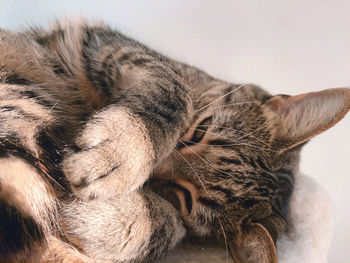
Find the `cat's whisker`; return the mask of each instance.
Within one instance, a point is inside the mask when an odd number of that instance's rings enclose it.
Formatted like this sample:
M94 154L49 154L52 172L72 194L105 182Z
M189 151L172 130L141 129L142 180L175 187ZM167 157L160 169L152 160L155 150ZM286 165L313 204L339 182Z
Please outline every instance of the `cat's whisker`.
M200 126L207 127L211 127L209 126L213 127L220 128L228 130L235 131L244 135L247 136L251 137L264 144L268 146L270 146L269 144L255 136L250 133L247 133L243 131L233 128L226 127L222 126L210 125L202 125Z
M224 108L228 106L243 105L256 103L253 101L249 101L247 102L240 102L227 104L214 107L211 109L215 109Z
M179 139L180 144L181 143L189 149L197 156L205 163L207 164L215 170L224 174L228 175L232 177L234 177L234 175L230 174L219 169L214 166L198 154L190 147L183 142L183 141Z
M46 176L52 181L59 187L64 190L66 189L51 176L47 173L45 173L45 177Z
M172 184L174 181L174 170L172 165L171 167L172 180Z
M59 103L60 99L59 98L49 110L49 113L51 113L58 103Z
M52 98L52 96L50 95L43 95L39 96L35 96L34 98L36 99L39 98Z
M177 153L190 167L194 172L201 184L204 190L204 192L207 192L206 188L203 182L197 172L187 159L183 156L174 148L175 153Z
M265 150L273 152L277 152L277 151L270 148L267 148L251 144L247 143L241 142L238 140L234 140L230 138L220 135L220 134L208 131L205 132L208 133L226 140L229 142L233 142L235 144L217 145L212 145L196 143L196 145L216 146L226 146L243 145L253 147L259 149ZM193 129L196 130L201 131L203 130L197 129ZM186 146L188 146L187 144ZM236 143L237 142L239 143Z
M53 182L58 186L64 190L66 189L52 177L47 171L43 165L39 164L40 167L42 167L42 171L45 175L46 176ZM41 159L38 160L42 161Z
M262 148L254 145L251 145L244 143L227 144L224 145L220 144L206 144L196 143L196 145L204 146L215 147L223 147L238 146L242 145L258 148ZM189 147L192 145L186 145Z
M55 104L51 107L45 116L41 121L41 123L43 123L49 118L51 113L55 107L56 107L60 100L61 99L58 99Z
M117 59L117 55L116 57L114 50L111 50L111 51L113 58L115 64L118 69L119 66Z
M222 233L224 238L226 253L226 260L228 263L229 254L228 249L228 245L225 231L222 223L220 218L218 216L217 218L219 223L221 227Z
M269 145L267 144L265 145L269 146L268 148L259 146L258 145L254 145L249 143L241 142L238 140L234 140L232 139L221 135L213 132L208 131L206 132L211 134L227 140L230 142L239 142L238 146L239 145L244 145L260 149L269 151L274 152L278 152L275 150L271 149ZM239 138L240 139L243 137Z
M231 177L234 177L234 175L226 172L222 170L217 168L210 163L194 151L190 146L186 145L183 141L179 139L180 144L181 143L189 149L204 162L207 164L215 170L219 172L227 175Z
M199 112L208 107L217 101L231 94L245 86L250 85L248 84L245 84L241 85L227 93L223 95L218 98L215 99L206 105L201 108L195 111L198 112Z

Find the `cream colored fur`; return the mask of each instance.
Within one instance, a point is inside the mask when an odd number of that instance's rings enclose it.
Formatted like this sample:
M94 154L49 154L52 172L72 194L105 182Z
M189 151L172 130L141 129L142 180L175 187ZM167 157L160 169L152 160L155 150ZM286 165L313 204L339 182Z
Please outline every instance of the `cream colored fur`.
M185 231L184 227L178 222L169 222L169 218L160 218L157 222L153 222L150 217L150 210L149 203L144 199L144 195L147 195L149 199L153 199L157 200L157 209L162 207L165 214L172 215L176 215L176 210L165 201L150 191L136 191L107 201L93 200L88 202L78 201L68 204L61 213L62 217L60 221L60 225L68 239L78 248L83 250L90 260L86 262L133 262L147 255L149 247L155 242L153 234L154 224L162 223L168 220L167 224L174 223L180 226L174 231L168 244L170 249L174 248L184 235ZM76 257L80 255L73 248L69 248L63 243L58 243L54 240L56 243L59 251L66 251ZM53 258L57 258L57 248L53 248L51 253ZM179 220L176 216L170 220ZM79 257L84 262L84 256ZM94 261L94 258L98 258L100 260ZM81 217L81 211L85 212ZM103 236L103 242L99 239ZM95 217L97 213L100 217ZM80 240L84 240L81 244Z
M55 198L52 190L46 181L44 181L34 168L21 159L14 157L9 157L0 159L1 185L0 198L5 198L5 200L16 207L20 207L23 213L34 218L38 222L49 229L48 223L50 222L50 218L56 213L49 208L54 207ZM29 185L32 187L22 187L25 185ZM49 209L49 211L43 209L43 207ZM22 176L24 174L28 175L26 177Z
M112 200L114 202L104 203L101 205L100 201L93 201L88 204L80 201L79 208L84 210L86 214L91 214L90 218L94 218L96 213L112 220L113 224L107 222L102 220L97 221L92 220L88 223L84 222L83 218L81 222L77 217L73 224L70 218L74 218L77 213L75 206L68 206L65 211L65 221L71 223L66 227L64 221L62 224L68 237L73 240L75 235L83 236L92 239L99 236L98 232L102 230L106 241L103 247L96 245L101 243L90 242L83 247L84 251L88 256L98 254L101 259L107 260L112 259L120 261L131 260L140 254L147 246L150 241L151 225L152 223L149 217L148 210L142 197L138 192L133 192L128 195L124 195L119 198ZM74 224L84 224L84 229ZM81 247L79 243L76 246Z
M141 121L124 108L110 108L95 115L94 119L90 121L76 141L78 147L86 150L73 154L63 162L63 169L68 179L74 184L79 184L83 179L91 184L83 188L73 187L73 191L82 199L89 199L91 191L101 197L108 195L114 195L133 191L141 186L148 178L154 163L155 153L147 131ZM98 178L106 174L110 174L104 178ZM111 171L111 167L117 167Z

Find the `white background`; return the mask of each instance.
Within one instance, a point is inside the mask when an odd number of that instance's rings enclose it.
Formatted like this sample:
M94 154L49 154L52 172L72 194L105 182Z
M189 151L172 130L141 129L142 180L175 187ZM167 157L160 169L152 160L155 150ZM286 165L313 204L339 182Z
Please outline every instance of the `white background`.
M82 15L89 18L100 19L169 56L197 66L217 77L234 82L258 84L273 93L295 94L323 89L350 85L350 1L324 0L294 0L284 1L276 0L224 1L184 0L170 1L162 0L154 1L70 0L52 1L0 0L0 24L1 28L20 29L32 24L45 25L56 17ZM350 171L350 114L335 127L314 139L304 148L301 168L305 173L316 178L330 193L335 205L335 233L329 257L331 263L350 263L349 251L350 247Z

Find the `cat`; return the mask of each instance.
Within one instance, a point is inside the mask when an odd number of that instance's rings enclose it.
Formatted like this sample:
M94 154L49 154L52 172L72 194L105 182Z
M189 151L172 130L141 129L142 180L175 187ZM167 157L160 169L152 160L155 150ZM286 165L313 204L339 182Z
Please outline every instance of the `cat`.
M48 30L36 28L21 32L0 30L0 261L9 262L155 262L189 236L213 238L228 245L236 262L278 262L275 242L287 229L286 214L298 167L300 150L307 141L339 122L350 109L350 89L338 88L294 96L282 95L273 96L261 88L252 84L238 85L219 80L194 67L170 59L127 37L103 24L92 24L82 21L61 21Z

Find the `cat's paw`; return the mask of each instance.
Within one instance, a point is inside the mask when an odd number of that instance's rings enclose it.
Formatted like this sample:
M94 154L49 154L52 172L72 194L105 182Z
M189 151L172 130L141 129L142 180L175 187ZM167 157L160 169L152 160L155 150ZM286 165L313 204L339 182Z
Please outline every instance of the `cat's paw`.
M142 122L129 112L122 108L110 108L99 113L92 119L88 123L76 141L79 150L67 156L63 162L63 170L75 194L82 199L86 200L96 198L108 198L112 196L133 191L141 186L148 178L153 168L155 157L154 150L147 131Z

